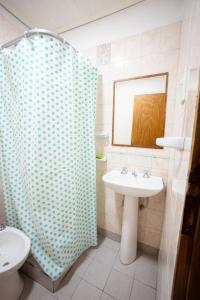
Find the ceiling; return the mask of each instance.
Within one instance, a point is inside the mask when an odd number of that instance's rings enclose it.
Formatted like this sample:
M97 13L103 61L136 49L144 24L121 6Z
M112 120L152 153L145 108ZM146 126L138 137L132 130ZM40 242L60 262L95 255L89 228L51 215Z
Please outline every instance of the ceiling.
M85 24L89 22L93 21L106 16L133 5L142 1L140 0L0 0L0 4L19 19L26 25L31 28L37 27L38 28L43 28L51 30L55 32L60 33Z

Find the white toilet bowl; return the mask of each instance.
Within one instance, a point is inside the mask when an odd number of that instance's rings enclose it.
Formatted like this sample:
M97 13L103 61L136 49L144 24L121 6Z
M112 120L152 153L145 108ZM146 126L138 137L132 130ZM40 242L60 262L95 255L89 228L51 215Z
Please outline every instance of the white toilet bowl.
M30 239L21 231L15 228L7 226L6 228L0 231L0 299L7 300L17 300L22 292L24 283L18 271L18 270L24 263L29 253L30 249Z

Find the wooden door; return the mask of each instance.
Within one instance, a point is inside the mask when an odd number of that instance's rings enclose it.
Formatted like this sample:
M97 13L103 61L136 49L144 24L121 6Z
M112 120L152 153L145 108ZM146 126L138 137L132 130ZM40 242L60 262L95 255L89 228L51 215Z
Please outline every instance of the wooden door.
M132 134L131 141L132 145L137 147L156 148L161 148L156 145L156 137L164 137L165 117L166 97L166 93L157 93L155 94L151 94L135 95L133 103L134 106L133 111L133 115Z

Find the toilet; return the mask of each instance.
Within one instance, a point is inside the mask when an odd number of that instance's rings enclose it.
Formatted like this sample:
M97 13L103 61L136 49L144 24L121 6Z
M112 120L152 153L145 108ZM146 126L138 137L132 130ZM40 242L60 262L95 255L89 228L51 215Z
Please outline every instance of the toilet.
M24 284L23 280L18 271L19 269L24 263L29 253L30 249L30 244L31 246L30 240L22 231L12 227L7 226L5 227L1 226L0 229L0 298L4 300L14 300L18 299L22 292Z

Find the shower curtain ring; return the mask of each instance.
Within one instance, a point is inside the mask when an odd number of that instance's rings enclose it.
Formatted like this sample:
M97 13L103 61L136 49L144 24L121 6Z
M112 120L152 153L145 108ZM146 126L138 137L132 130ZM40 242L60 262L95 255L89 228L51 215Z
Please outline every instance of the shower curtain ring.
M28 31L25 31L24 33L24 37L27 38L28 38Z

